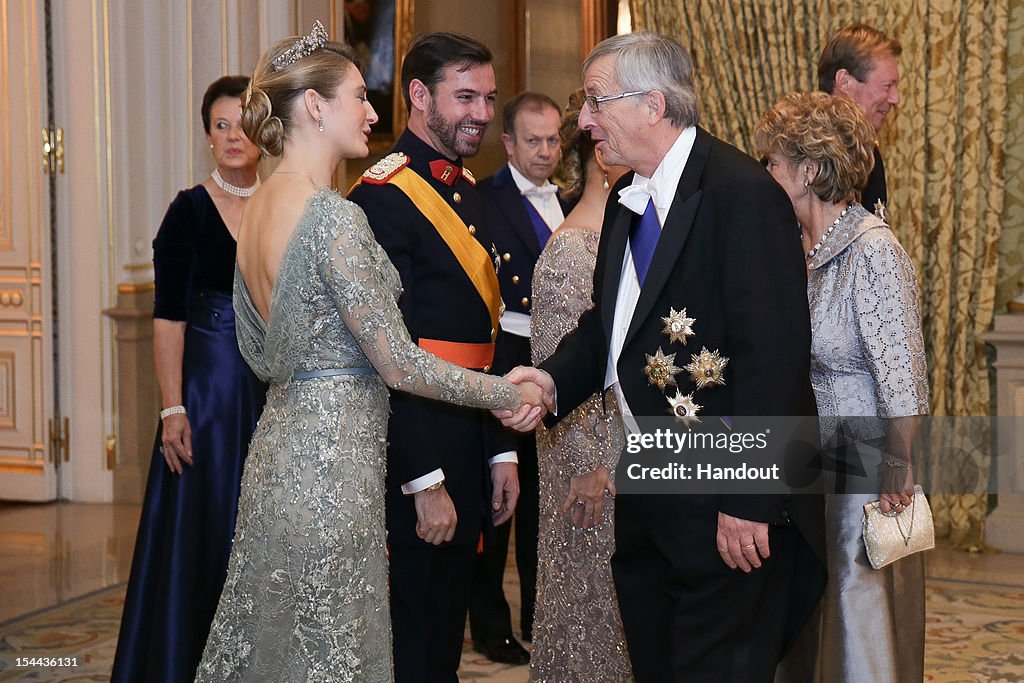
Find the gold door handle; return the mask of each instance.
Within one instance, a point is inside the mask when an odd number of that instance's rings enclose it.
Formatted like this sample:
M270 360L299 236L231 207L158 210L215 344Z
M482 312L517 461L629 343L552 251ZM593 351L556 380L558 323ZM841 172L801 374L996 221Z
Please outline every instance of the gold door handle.
M55 155L58 173L64 174L65 170L64 149L63 141L64 133L62 128L59 127L55 129Z
M41 130L42 136L42 145L43 167L44 174L54 176L58 173L63 174L65 169L63 137L64 133L62 128L47 127Z
M44 128L41 130L42 136L42 145L43 167L44 174L51 175L51 159L53 155L53 146L51 136L51 132L49 128Z

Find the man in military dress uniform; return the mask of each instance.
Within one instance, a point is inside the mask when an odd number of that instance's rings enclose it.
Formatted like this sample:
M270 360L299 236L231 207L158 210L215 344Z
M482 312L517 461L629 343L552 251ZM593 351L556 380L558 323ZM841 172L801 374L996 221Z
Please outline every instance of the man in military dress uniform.
M473 39L450 33L429 33L415 39L403 61L401 87L410 113L408 127L387 157L366 172L349 197L364 209L376 237L401 275L403 292L398 302L411 335L422 348L463 367L491 370L501 305L491 239L485 233L485 203L461 157L474 155L493 116L496 89L490 49ZM396 392L391 397L386 505L390 553L390 583L396 682L456 682L476 549L483 525L506 522L514 510L519 491L513 439L488 414Z
M531 365L530 322L532 277L535 264L550 235L562 222L569 206L559 198L558 187L549 181L561 158L560 111L555 101L541 93L523 92L511 99L502 109L503 133L501 137L509 162L478 185L487 199L487 223L503 261L498 277L506 309L500 320L501 334L496 342L494 372L504 373L519 365ZM528 654L513 637L509 606L502 587L511 523L497 527L493 536L485 537L484 552L478 557L470 608L470 625L474 648L494 661L515 664L528 662ZM520 584L522 637L531 641L536 587L539 489L535 435L526 433L516 441L521 494L515 515L515 555Z

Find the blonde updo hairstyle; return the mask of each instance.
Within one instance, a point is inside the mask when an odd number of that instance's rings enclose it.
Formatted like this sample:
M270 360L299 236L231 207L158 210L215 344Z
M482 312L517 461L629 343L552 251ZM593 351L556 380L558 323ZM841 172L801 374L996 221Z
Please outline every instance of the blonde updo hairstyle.
M575 198L582 194L587 178L587 169L590 159L594 156L595 145L589 132L580 128L578 124L579 115L584 102L585 91L580 87L571 94L565 111L562 117L560 131L562 154L562 178L565 184L566 198Z
M853 199L866 182L874 164L875 131L858 104L846 97L834 96L818 91L807 93L790 93L762 115L754 131L755 146L761 156L777 152L795 165L807 160L817 162L819 169L809 186L822 201L833 203Z
M246 91L242 97L242 127L249 139L267 155L279 156L294 124L295 103L307 89L313 89L327 100L335 96L350 64L358 66L356 54L349 45L328 40L320 48L288 65L278 69L273 64L274 60L294 46L301 37L291 37L276 42L261 56Z

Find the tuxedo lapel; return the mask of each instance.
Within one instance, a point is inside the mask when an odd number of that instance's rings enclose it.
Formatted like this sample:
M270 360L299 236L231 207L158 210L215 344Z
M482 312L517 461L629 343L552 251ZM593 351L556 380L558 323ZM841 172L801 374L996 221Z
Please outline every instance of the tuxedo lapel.
M658 296L670 278L692 228L703 194L699 186L710 149L710 136L698 127L694 143L679 181L675 195L641 290L624 342L624 346L628 344L647 319Z
M507 163L494 177L494 186L495 190L494 199L500 210L502 215L513 231L528 248L534 259L540 255L541 248L530 217L523 203L524 199L513 179ZM559 226L548 226L553 230Z
M606 339L610 340L615 313L616 301L622 274L622 266L631 223L634 215L630 210L621 205L617 205L617 212L612 224L603 228L610 231L607 245L608 255L605 261L605 270L603 274L602 299L602 317Z

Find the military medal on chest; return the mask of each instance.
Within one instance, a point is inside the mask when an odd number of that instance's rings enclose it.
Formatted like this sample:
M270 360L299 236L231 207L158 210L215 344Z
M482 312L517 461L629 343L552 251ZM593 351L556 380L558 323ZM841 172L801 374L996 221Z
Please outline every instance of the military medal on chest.
M676 421L688 425L694 422L701 422L697 415L703 407L693 400L693 394L683 395L677 389L674 396L666 397L669 405L669 411L674 417Z
M718 351L708 351L707 347L702 347L700 354L691 354L691 362L684 367L690 374L698 389L716 385L725 385L723 373L729 359L719 355Z
M685 307L680 312L670 307L669 316L660 318L664 322L663 334L666 334L671 342L685 345L688 338L694 336L693 325L697 320L687 317Z
M644 371L650 384L657 386L660 390L664 390L667 385L676 386L676 382L675 375L683 370L674 364L675 357L675 353L665 355L660 346L654 355L645 354L647 362Z
M884 203L880 199L875 202L873 209L874 209L874 215L884 222L888 222L886 207Z

